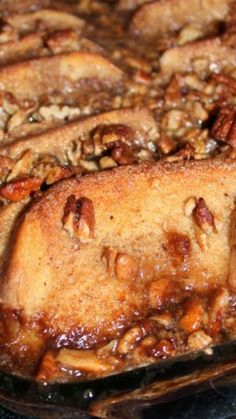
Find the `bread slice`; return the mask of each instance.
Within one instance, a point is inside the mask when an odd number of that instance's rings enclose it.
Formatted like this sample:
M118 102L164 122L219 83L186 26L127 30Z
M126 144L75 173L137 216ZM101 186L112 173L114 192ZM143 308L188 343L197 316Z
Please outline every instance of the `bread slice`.
M103 57L97 54L84 52L72 52L67 54L63 54L51 57L38 58L33 60L11 65L0 69L0 89L11 93L19 100L31 99L35 100L41 96L47 94L49 95L56 91L63 92L82 80L94 79L100 81L100 83L111 85L117 83L123 79L123 72L117 67Z
M131 22L131 30L140 35L147 37L153 37L165 33L179 30L182 27L189 23L195 23L203 26L215 21L220 21L224 20L230 10L230 5L233 0L192 0L188 1L184 0L166 0L164 1L156 1L151 3L145 4L135 13Z
M79 179L63 181L53 187L25 213L15 232L9 252L9 260L2 276L1 300L3 307L19 311L29 321L40 321L54 338L61 336L74 347L87 348L107 338L113 338L139 318L146 316L150 306L148 291L151 282L164 277L180 281L188 288L204 293L227 283L229 267L230 247L229 239L232 213L235 205L236 191L236 161L206 160L202 161L170 164L166 163L146 164L115 169L109 172L85 176ZM204 199L205 210L198 208L200 198Z
M74 15L61 11L52 10L48 9L43 9L32 13L18 14L9 16L4 19L6 22L20 33L26 33L35 31L39 22L47 31L63 30L68 29L74 29L78 31L82 31L85 26L86 22L82 19Z
M163 53L160 59L160 63L161 71L166 74L172 74L176 72L185 72L193 70L194 62L195 60L202 59L206 61L206 70L209 68L211 63L218 66L216 67L221 70L228 65L232 66L236 59L236 49L224 43L220 37L216 37L200 41L196 41L182 46L172 48Z
M130 127L134 133L134 139L137 144L142 143L146 144L149 140L153 140L156 136L157 127L155 121L150 113L145 109L139 109L127 108L107 112L78 121L66 124L62 127L47 131L47 132L40 135L18 140L9 144L3 145L0 148L0 155L6 155L15 158L19 157L25 150L31 150L36 154L46 154L48 153L57 157L61 163L68 163L68 152L71 148L71 144L75 150L79 145L96 127L123 124L121 125Z

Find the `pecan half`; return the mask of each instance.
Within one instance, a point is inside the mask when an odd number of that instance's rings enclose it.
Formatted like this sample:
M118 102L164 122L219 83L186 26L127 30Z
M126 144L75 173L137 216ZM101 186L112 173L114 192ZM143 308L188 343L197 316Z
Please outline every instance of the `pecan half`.
M216 228L214 220L214 217L212 213L207 206L205 201L203 198L199 198L196 203L196 205L192 212L194 219L196 223L204 233L209 234L213 232L216 232Z
M26 177L24 178L18 179L11 182L7 184L0 188L0 196L5 199L15 202L22 200L30 196L31 193L39 190L42 182L39 178L35 177L29 178L31 177Z
M211 135L217 140L223 141L228 143L234 148L236 148L236 107L228 106L226 106L221 109L215 122L212 128Z
M89 198L83 197L77 200L76 199L75 195L70 195L67 199L64 209L64 213L62 218L62 222L65 230L69 233L70 237L79 239L81 243L87 243L94 239L95 218L93 202Z

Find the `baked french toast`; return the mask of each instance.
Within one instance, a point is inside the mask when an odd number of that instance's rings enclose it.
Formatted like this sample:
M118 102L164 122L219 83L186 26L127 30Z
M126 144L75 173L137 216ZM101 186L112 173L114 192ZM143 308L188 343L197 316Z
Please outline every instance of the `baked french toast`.
M210 354L212 346L235 338L236 323L235 308L235 255L236 99L235 43L236 2L213 0L163 0L152 2L146 0L88 1L17 1L6 0L0 4L1 25L0 32L0 343L0 369L39 381L55 383L98 378L190 352L204 351Z
M166 0L162 1L156 1L143 5L135 14L132 20L132 30L133 30L142 35L151 37L162 33L179 30L182 27L189 23L193 23L203 27L215 22L224 20L230 11L230 5L234 2L231 0L191 0L187 2L183 0Z
M116 340L115 348L100 358L106 363L119 367L119 357L122 353L126 366L136 362L132 348L138 346L139 334L132 337L133 345L123 353L119 346L131 327L139 328L143 321L148 319L150 329L158 320L158 315L164 311L172 318L173 325L166 335L167 344L179 351L192 350L192 339L205 339L208 346L214 339L215 328L223 328L226 334L229 312L234 319L231 295L235 288L235 280L228 276L232 242L229 238L234 220L235 204L235 161L208 161L170 164L167 163L147 164L134 167L129 166L72 180L67 180L55 186L23 213L14 232L1 282L1 302L3 311L18 313L14 319L2 320L9 339L6 345L7 356L26 357L24 367L26 372L27 358L36 360L48 347L60 357L68 347L81 349L69 367L76 370L76 358L82 375L96 373L80 366L80 351L91 349L100 351L104 341ZM142 336L152 336L149 353L157 346L156 334L149 331ZM3 355L6 336L4 331L2 347ZM216 313L220 309L220 326ZM181 339L187 340L181 350ZM30 329L33 333L32 343L29 333ZM84 351L89 363L89 352ZM191 315L196 320L192 324ZM156 359L154 354L149 361ZM145 354L142 362L147 361ZM207 298L211 308L207 307ZM47 377L53 381L55 377Z

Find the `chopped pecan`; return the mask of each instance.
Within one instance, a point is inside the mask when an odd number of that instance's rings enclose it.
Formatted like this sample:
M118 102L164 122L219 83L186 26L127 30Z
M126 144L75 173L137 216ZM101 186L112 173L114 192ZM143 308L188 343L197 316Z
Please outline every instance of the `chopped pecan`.
M209 234L213 232L216 232L216 228L214 220L214 217L212 213L207 206L205 201L203 198L199 198L197 201L195 208L193 210L193 216L196 223L204 233Z
M116 124L118 125L110 125L103 128L101 133L102 141L103 144L114 143L118 141L124 142L126 143L130 143L134 137L134 133L133 129L127 126L120 124Z
M46 180L46 184L50 185L60 180L68 178L74 176L78 174L81 174L82 170L80 167L72 167L74 166L68 167L60 166L56 166L52 168L47 175Z
M176 147L176 142L169 136L164 132L162 132L158 144L158 145L160 148L162 153L166 155L174 151Z
M170 162L186 160L189 160L193 158L194 156L194 151L195 151L192 145L188 144L185 144L184 147L174 154L169 156L166 156L165 159L166 160Z
M35 177L29 178L31 177L26 177L24 178L15 180L7 184L0 188L0 196L5 199L15 202L22 200L25 198L29 197L32 192L35 192L39 190L42 182L39 178Z
M8 182L15 178L19 177L23 175L29 174L33 164L33 154L31 150L26 150L20 157L16 163L15 163L14 167L11 171L9 175L7 177L7 182Z
M223 141L228 143L234 148L236 148L236 107L228 106L224 106L220 111L211 131L212 136L217 140Z
M214 294L210 305L209 314L209 322L208 326L209 330L209 334L213 337L217 335L222 327L222 321L225 314L228 308L230 298L229 293L227 289L222 287L221 289L216 290Z
M236 91L236 79L230 76L223 73L215 73L212 75L212 79L218 84L222 84L228 87L229 87L230 90Z
M149 355L156 357L154 358L164 359L168 357L173 356L175 355L175 351L173 343L172 344L171 340L165 339L160 339L162 340L158 341L156 345L155 345L148 351Z
M168 242L167 245L167 249L171 257L173 266L178 267L185 270L187 269L187 263L190 256L191 250L191 242L188 236L184 234L173 232L169 232L167 235Z
M133 148L126 144L120 141L117 141L117 142L109 144L109 148L111 149L111 156L114 161L120 165L123 165L132 164L136 162L136 157L135 157Z
M9 157L3 156L0 155L0 176L1 180L5 180L5 179L9 172L13 169L14 165L15 165L14 160Z
M115 272L118 279L123 280L134 279L137 277L138 271L138 265L135 259L131 256L127 254L123 253L119 253L116 258L115 263Z
M171 108L176 106L179 105L179 104L184 97L181 91L180 78L181 77L177 74L171 78L171 79L167 87L165 94L165 98L164 98L166 106L171 107Z
M201 325L202 317L204 312L203 307L200 301L196 299L192 299L194 300L190 301L185 305L184 316L180 319L179 324L180 328L185 331L185 332L190 333L199 329Z
M36 378L37 381L46 382L55 377L58 371L58 367L57 363L56 358L53 352L49 351L44 355L44 356L41 362Z
M136 82L146 84L150 84L152 80L151 75L146 72L142 70L137 70L136 75L135 73L134 79Z
M194 209L196 205L196 199L193 197L189 197L191 198L188 198L184 205L184 213L186 217L190 217L191 216Z
M144 334L142 328L139 326L134 326L134 327L127 331L122 337L119 341L117 347L117 352L120 354L125 355L133 351L134 348L138 341L140 341Z
M85 197L83 197L77 200L76 199L75 195L70 195L67 199L64 209L64 213L62 218L62 222L65 230L68 232L71 237L75 237L79 239L81 243L87 243L94 239L95 217L93 204L91 200Z
M200 350L207 347L208 346L212 343L212 338L208 335L202 330L200 330L191 334L188 339L188 346L190 350Z
M103 250L102 256L102 260L103 259L106 261L107 269L110 275L113 275L114 273L115 262L117 255L118 251L117 250L110 247L105 246Z
M115 368L115 367L118 362L116 358L111 356L106 359L99 358L94 350L73 350L63 348L65 349L61 349L56 359L59 363L65 366L78 371L96 374L107 373L112 372Z
M112 158L108 156L105 156L100 159L99 164L102 170L103 169L109 169L117 166L117 164Z
M169 278L161 278L157 280L152 282L151 282L149 290L149 304L152 309L158 310L162 310L171 303L177 303L181 297L181 291L174 280Z
M65 52L69 52L73 50L78 50L79 48L79 41L78 34L73 30L70 29L66 30L62 30L54 32L48 36L45 40L46 45L47 45L54 55L55 54L59 54Z

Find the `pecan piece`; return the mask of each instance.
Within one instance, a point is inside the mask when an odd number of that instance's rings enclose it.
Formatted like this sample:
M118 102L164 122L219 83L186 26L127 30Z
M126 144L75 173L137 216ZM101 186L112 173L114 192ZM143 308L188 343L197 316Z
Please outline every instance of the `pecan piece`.
M1 180L4 180L8 174L13 168L15 164L13 159L12 159L9 157L4 156L0 155L0 176Z
M215 222L214 221L214 217L212 213L207 206L205 201L203 198L199 198L197 201L195 208L193 210L193 216L196 223L204 233L209 234L213 232L216 232Z
M212 344L212 338L208 335L207 335L202 329L191 334L188 339L188 346L190 350L201 350Z
M114 273L115 259L116 261L117 253L118 253L117 250L106 246L103 250L102 259L104 259L106 262L107 269L110 275L113 275Z
M116 258L115 263L115 272L118 279L123 280L134 279L137 277L138 271L138 265L135 259L131 256L127 254L121 253L119 253Z
M69 233L70 237L74 237L79 239L81 243L87 243L94 239L95 217L93 204L91 200L85 197L83 197L77 200L76 199L75 195L70 195L67 199L64 209L64 213L62 218L62 222L65 230Z
M188 268L188 260L190 256L191 252L191 242L188 236L187 235L175 232L169 232L168 231L167 236L168 241L167 246L168 251L171 257L172 263L173 266L182 270L187 270Z
M167 86L164 99L167 107L171 107L172 108L177 106L184 98L184 96L181 91L180 78L181 77L177 74L175 74L171 79L168 86Z
M113 143L117 141L121 141L127 143L129 143L134 137L134 133L133 129L127 126L120 124L116 124L118 125L112 125L104 127L101 134L103 144Z
M135 279L138 273L138 264L136 260L131 256L127 254L123 253L118 253L118 250L110 247L104 247L102 255L102 259L104 259L106 263L107 270L110 275L116 275L117 278L121 280L131 279Z
M209 312L209 320L208 329L210 336L214 337L215 336L219 333L222 327L222 322L226 312L227 312L228 307L230 299L230 296L228 291L227 288L222 287L221 289L216 290L214 294L210 305Z
M19 179L15 180L0 188L0 196L5 199L15 202L22 200L30 196L31 193L39 190L42 182L40 178L34 177L31 178L29 177Z
M50 185L60 180L64 179L69 178L78 174L81 174L82 170L80 167L76 167L72 166L71 167L59 166L54 166L49 172L47 175L46 180L46 184L49 185Z
M236 79L230 76L223 73L219 73L219 74L216 73L212 75L212 79L218 83L222 84L226 86L231 90L234 92L236 91Z
M234 148L236 148L236 107L228 106L224 106L220 111L211 131L212 136L217 140L223 141L228 143Z
M201 325L202 319L202 317L204 313L203 307L199 299L194 299L190 301L189 301L185 304L183 317L180 319L179 323L179 327L187 333L191 333L199 329Z
M43 356L36 378L37 381L45 382L55 377L58 371L58 367L57 363L56 358L53 352L49 351Z
M136 159L135 157L133 148L128 145L127 144L120 141L117 141L117 142L109 144L108 148L111 149L111 156L114 161L120 165L124 165L131 164L135 163Z
M126 355L133 351L134 348L138 341L140 341L144 334L142 328L139 326L134 326L134 327L127 331L122 337L119 341L117 347L117 351L119 354Z

